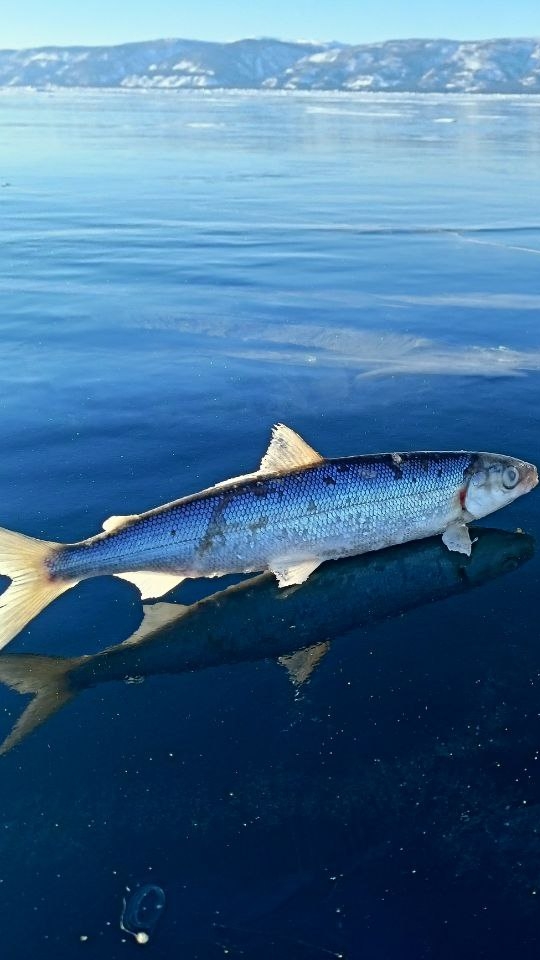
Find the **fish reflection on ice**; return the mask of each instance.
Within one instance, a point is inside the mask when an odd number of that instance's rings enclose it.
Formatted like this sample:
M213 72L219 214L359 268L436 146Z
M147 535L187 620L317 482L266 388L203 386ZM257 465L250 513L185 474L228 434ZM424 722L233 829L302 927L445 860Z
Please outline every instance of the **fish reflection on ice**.
M534 539L526 534L476 528L477 542L470 558L448 551L439 538L414 542L376 553L323 564L301 589L280 590L271 574L263 574L217 592L189 606L165 602L144 606L142 626L123 642L93 655L70 658L11 654L0 656L0 681L22 694L34 697L1 746L0 753L5 753L85 689L110 681L161 674L178 674L223 665L273 659L284 667L295 686L305 682L329 649L331 639L354 629L397 617L414 608L464 592L520 566L534 555Z

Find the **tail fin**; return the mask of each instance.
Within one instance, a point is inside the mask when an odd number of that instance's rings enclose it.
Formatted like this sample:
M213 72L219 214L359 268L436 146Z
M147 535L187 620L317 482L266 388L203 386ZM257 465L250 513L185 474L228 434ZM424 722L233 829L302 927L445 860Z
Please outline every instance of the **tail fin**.
M32 538L0 528L0 573L12 578L12 583L0 597L0 650L5 646L45 607L57 597L76 584L78 580L64 580L52 581L44 563L58 545L53 543Z
M35 694L33 698L13 727L12 731L0 745L0 755L6 753L25 738L28 734L44 722L75 696L76 691L71 689L69 682L69 672L85 658L62 658L33 655L2 655L0 659L0 682L22 694Z

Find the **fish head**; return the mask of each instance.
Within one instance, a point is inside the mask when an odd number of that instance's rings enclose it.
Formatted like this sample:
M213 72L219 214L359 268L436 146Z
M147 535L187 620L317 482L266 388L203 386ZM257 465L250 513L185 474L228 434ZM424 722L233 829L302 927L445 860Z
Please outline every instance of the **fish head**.
M538 483L538 472L535 466L525 461L500 454L480 453L475 455L465 475L466 486L462 498L462 506L472 519L481 518L505 506L524 494L530 492Z

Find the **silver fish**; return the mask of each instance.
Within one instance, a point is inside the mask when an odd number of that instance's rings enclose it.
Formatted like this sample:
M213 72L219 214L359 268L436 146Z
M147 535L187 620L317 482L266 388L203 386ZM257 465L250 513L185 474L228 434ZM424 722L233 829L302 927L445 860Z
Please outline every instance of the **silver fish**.
M74 544L59 544L32 539L0 528L0 570L14 581L0 598L0 650L51 601L83 579L100 575L113 574L135 583L144 599L161 596L185 578L218 576L228 573L272 571L281 587L303 583L323 561L362 553L442 533L448 548L470 555L471 545L467 524L502 507L533 488L539 480L535 466L505 455L459 451L378 454L326 460L285 425L277 425L259 471L220 483L211 488L138 515L111 518L104 523L104 532Z
M278 661L296 688L305 682L322 661L334 637L344 636L349 631L397 618L422 605L468 591L517 568L534 556L534 540L526 534L494 530L476 529L477 543L470 559L447 551L439 540L434 538L323 565L300 590L279 591L271 574L263 574L222 590L189 606L175 603L145 604L142 624L129 638L94 655L71 658L9 654L0 655L0 681L22 694L34 696L0 748L0 754L8 751L45 720L85 690L109 681L124 682L161 674L179 674L243 662L253 662L268 659Z

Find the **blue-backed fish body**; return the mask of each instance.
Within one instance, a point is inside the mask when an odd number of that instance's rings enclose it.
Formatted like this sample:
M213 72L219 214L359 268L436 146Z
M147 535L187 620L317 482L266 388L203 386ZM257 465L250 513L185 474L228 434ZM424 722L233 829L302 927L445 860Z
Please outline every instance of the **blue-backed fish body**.
M83 691L109 681L122 682L162 674L177 674L266 659L278 661L296 687L306 682L324 658L333 639L359 628L369 628L384 620L401 617L410 610L470 590L519 567L534 555L534 541L527 534L478 529L474 551L469 559L447 550L437 537L322 565L301 589L279 590L270 573L253 577L188 606L164 602L143 606L143 623L126 641L92 655L72 658L9 654L0 657L0 681L24 694L33 694L33 698L0 748L0 753L6 752L42 722Z
M469 554L472 547L467 524L496 510L533 488L538 480L535 466L505 455L459 451L378 454L326 460L290 429L278 424L259 470L138 515L109 518L101 534L67 546L37 541L0 530L0 570L14 580L0 600L0 649L51 600L83 579L109 573L136 583L143 598L157 598L186 578L264 571L274 572L280 586L303 583L323 561L376 550L441 533L448 548Z

